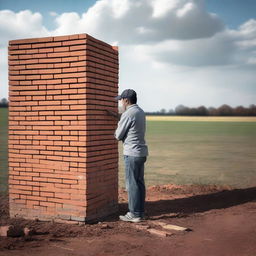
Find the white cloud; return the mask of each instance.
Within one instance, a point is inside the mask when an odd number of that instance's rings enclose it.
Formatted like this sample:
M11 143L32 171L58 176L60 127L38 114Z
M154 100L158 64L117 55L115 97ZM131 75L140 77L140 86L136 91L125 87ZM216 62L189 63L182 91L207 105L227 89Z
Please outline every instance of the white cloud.
M152 17L155 18L163 17L163 16L167 15L169 11L177 9L181 1L182 0L171 0L173 1L167 0L152 0L151 3L151 5L153 9ZM183 0L182 2L184 2Z
M0 44L1 46L6 45L8 40L12 40L14 39L30 37L45 36L49 33L42 23L42 16L39 12L33 13L29 10L21 11L17 13L9 10L0 10L0 35L1 39Z
M0 71L0 98L8 98L8 62L7 57L8 59L7 49L8 41L11 40L23 38L37 37L41 37L49 35L49 31L44 27L42 23L43 19L42 15L39 13L33 13L29 10L21 11L17 13L9 10L0 10Z
M255 37L256 35L256 20L252 19L249 20L240 26L239 29L240 33L241 33L247 36L251 37Z
M137 60L137 65L134 65L137 57L133 47L129 47L124 54L121 49L121 59L130 61L121 62L120 71L120 91L126 88L133 88L138 92L139 104L145 109L149 111L159 110L163 108L167 109L174 108L178 105L182 104L195 107L200 105L211 106L219 106L225 103L233 106L242 105L246 106L256 102L255 80L256 76L254 70L247 69L246 67L242 68L235 66L219 66L197 67L191 67L167 65L148 65L149 61L146 59Z
M220 32L209 38L201 38L190 40L167 40L158 42L154 44L143 44L135 46L137 54L142 58L157 62L175 65L190 66L235 65L240 65L253 64L256 56L256 33L252 28L248 29L247 23L254 24L254 22L250 21L244 24L237 30L231 30L227 29Z
M186 3L183 7L178 10L177 11L177 16L181 18L188 14L190 11L193 11L193 9L195 6L193 3L189 2L190 3Z
M209 38L189 40L171 40L163 41L153 45L139 45L135 47L138 54L143 55L149 60L159 62L163 62L167 64L179 65L186 66L195 66L216 65L220 65L233 64L234 53L235 49L232 40L225 34L218 34L217 36Z
M69 33L86 31L94 36L99 37L110 42L113 41L118 41L123 44L133 44L140 43L157 42L161 40L176 39L186 39L203 38L212 36L219 31L223 30L224 27L220 19L215 15L207 13L202 2L198 1L192 1L184 0L180 1L168 0L135 0L102 0L97 2L89 10L80 17L77 13L64 13L57 17L57 22L58 26L54 33L61 34L65 31Z
M0 29L1 45L5 52L1 54L0 65L1 69L0 74L1 84L7 84L7 62L2 60L6 57L6 46L8 40L20 38L52 36L80 33L86 33L112 44L120 44L120 90L129 87L136 89L140 98L139 102L146 110L150 111L164 108L173 108L178 104L216 106L225 103L233 105L240 104L247 105L256 102L255 74L256 54L256 21L252 19L243 24L237 30L231 30L223 24L219 17L206 11L203 0L99 0L86 12L81 15L75 12L58 14L54 12L48 13L54 18L57 28L51 31L46 29L43 24L43 16L39 13L33 13L28 10L16 13L8 10L0 11ZM3 94L6 98L8 88L6 85Z

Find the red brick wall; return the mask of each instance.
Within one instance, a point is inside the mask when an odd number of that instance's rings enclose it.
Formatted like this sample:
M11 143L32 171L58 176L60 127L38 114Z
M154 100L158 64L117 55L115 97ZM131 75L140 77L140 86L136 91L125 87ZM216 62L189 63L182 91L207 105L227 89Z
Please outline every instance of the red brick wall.
M9 179L10 213L11 217L21 217L32 219L76 222L89 220L104 216L116 211L118 198L118 147L113 135L118 122L106 114L106 109L117 111L117 104L114 99L118 92L118 49L85 34L74 35L9 41Z

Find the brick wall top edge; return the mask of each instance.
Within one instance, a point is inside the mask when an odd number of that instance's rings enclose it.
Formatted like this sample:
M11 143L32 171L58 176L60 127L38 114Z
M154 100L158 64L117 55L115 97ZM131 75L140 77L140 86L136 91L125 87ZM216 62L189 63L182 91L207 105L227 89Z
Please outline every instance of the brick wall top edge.
M87 34L87 39L88 39L94 42L95 43L97 43L105 46L110 47L114 50L118 51L118 46L112 46L109 44L105 42L95 38Z
M87 39L97 44L98 44L109 47L116 51L118 51L118 47L116 46L112 46L109 44L95 38L87 34L75 34L73 35L59 36L51 37L33 38L22 39L12 40L9 41L9 45L11 46L23 44L43 43L50 42L66 41L70 40L83 39Z
M9 45L23 44L34 43L49 42L64 41L69 40L82 39L86 39L87 34L75 34L73 35L57 36L53 37L49 37L33 38L22 39L12 40L9 41Z
M14 45L25 44L46 42L53 42L53 37L44 37L42 38L31 38L23 39L11 40L9 41L9 45Z

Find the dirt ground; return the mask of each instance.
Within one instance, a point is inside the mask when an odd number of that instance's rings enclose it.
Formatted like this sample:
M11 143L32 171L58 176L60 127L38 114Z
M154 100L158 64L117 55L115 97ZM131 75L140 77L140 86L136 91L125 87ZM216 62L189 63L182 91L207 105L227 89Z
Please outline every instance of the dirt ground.
M244 189L233 189L229 187L209 186L186 186L166 185L149 187L147 191L146 220L139 225L134 223L125 223L118 220L118 215L127 212L127 194L121 189L119 199L119 212L115 215L111 216L100 222L92 224L78 225L61 224L50 222L31 221L20 219L9 219L8 214L8 198L0 196L0 225L12 224L16 226L27 227L33 230L33 234L25 237L9 238L0 237L0 256L29 256L33 255L42 256L60 256L64 255L71 256L107 256L124 255L143 256L160 255L198 256L202 255L213 256L256 256L256 187ZM173 233L169 236L165 237L150 233L142 227L147 226L156 230L165 231L162 227L158 225L159 221L188 228L191 231L167 231Z

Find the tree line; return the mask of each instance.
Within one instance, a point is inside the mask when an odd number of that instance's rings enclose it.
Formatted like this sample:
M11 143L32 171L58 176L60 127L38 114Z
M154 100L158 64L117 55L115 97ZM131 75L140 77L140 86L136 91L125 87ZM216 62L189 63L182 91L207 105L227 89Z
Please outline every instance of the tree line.
M148 112L145 114L150 115L171 115L192 116L256 116L256 105L252 104L248 107L241 106L233 107L230 106L226 104L225 104L218 107L217 108L213 107L206 108L205 106L193 107L189 107L182 105L178 105L175 109L171 109L168 111L165 109L161 109L160 111L154 112Z
M182 105L178 105L175 109L171 109L168 111L165 109L161 109L160 111L152 112L146 112L147 115L169 115L200 116L256 116L256 105L252 104L248 107L241 106L233 107L230 106L226 104L216 107L218 108L212 107L206 108L205 106L193 107L189 107ZM8 101L5 97L0 100L0 108L4 107L8 107Z

